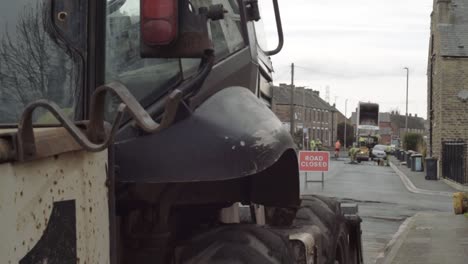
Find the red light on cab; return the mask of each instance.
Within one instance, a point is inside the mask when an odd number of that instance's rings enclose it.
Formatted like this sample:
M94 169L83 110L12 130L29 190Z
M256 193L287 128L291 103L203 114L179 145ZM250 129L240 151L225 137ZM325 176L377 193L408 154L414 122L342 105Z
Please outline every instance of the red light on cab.
M148 46L167 45L174 41L176 38L178 33L177 26L178 23L177 18L177 0L140 0L141 16L141 33L143 42Z

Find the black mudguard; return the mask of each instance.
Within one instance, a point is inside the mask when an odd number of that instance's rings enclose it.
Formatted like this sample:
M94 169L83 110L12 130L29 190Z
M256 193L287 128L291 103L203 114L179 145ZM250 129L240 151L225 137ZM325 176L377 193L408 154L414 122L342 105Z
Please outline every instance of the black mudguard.
M281 164L282 171L292 173L287 177L298 178L297 159L294 152L295 146L292 139L273 112L248 89L240 87L231 87L222 90L212 96L196 109L192 115L161 132L117 143L115 147L115 159L118 166L117 173L118 182L171 183L212 181L219 181L239 178L257 174L271 167L287 152L294 153L293 158L284 159ZM298 183L298 179L293 182Z

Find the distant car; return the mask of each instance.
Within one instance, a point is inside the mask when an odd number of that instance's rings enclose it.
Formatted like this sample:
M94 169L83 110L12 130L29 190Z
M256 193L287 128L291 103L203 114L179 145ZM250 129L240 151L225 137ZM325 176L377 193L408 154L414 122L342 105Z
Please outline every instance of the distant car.
M384 145L377 145L375 146L374 146L371 153L373 158L376 159L385 159L387 156L386 150L388 149L388 146Z

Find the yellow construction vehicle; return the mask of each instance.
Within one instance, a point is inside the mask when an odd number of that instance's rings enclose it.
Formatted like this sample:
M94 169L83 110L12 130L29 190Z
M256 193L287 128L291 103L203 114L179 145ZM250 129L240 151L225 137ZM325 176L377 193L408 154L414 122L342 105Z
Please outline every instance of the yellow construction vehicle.
M256 37L256 28L261 17L257 0L17 0L0 2L0 237L0 263L61 263L116 264L139 263L362 263L360 218L357 214L357 206L341 204L335 199L312 195L301 197L299 193L299 173L295 146L291 137L270 109L272 100L272 66L270 58L281 50L283 39L278 2L273 0L279 38L278 48L269 51L261 49Z

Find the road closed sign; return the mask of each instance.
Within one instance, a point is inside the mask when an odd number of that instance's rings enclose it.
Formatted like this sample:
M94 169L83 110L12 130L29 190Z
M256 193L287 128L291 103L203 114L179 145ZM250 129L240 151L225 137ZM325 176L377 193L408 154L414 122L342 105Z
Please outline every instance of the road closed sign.
M330 153L325 151L300 151L299 154L299 167L300 171L307 172L328 172L329 170L329 161Z

